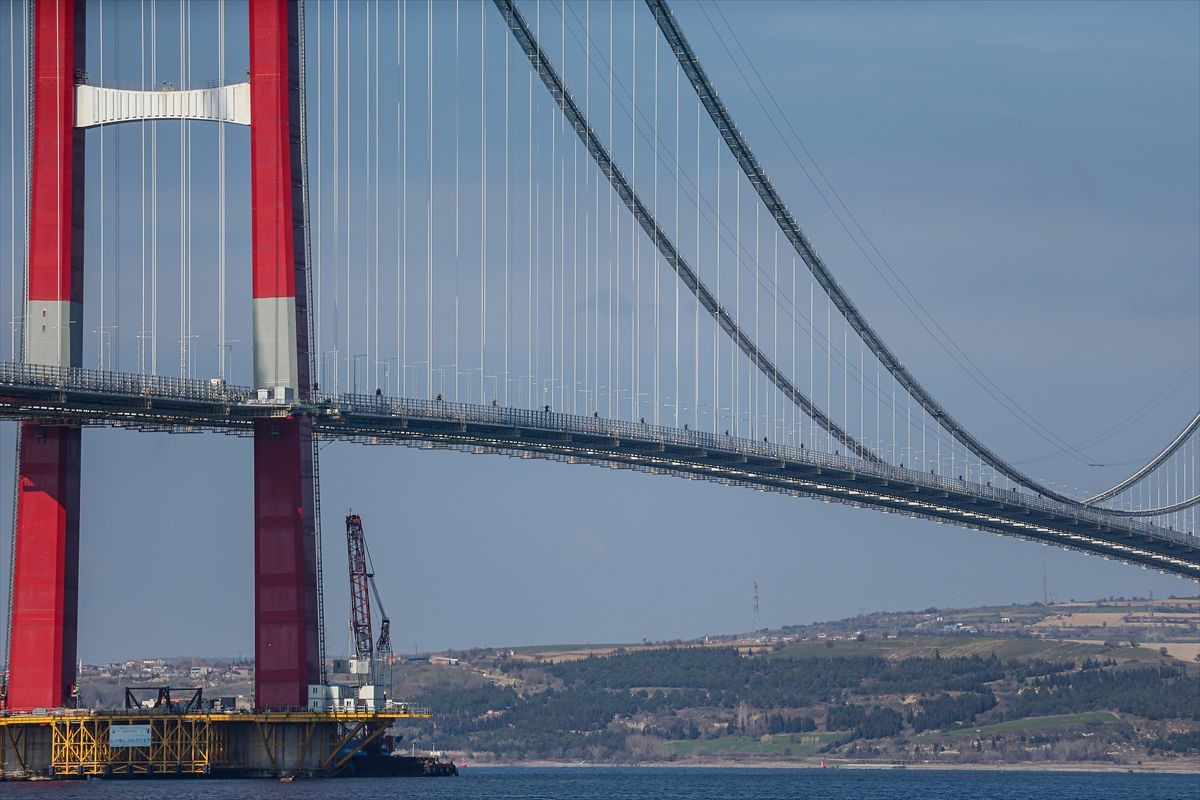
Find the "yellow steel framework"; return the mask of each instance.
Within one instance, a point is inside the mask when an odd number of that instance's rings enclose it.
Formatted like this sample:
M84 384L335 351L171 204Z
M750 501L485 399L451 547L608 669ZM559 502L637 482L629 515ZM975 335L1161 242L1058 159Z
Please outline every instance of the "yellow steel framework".
M173 714L126 711L105 712L65 710L33 715L0 715L0 765L6 765L11 777L20 774L46 774L59 777L165 775L201 775L248 766L246 750L247 734L261 743L267 771L278 774L334 772L345 763L352 751L368 745L399 719L427 719L431 715L423 709L405 708L380 712L316 712L312 711L233 713L192 712ZM150 746L112 747L109 742L114 725L150 725ZM32 752L25 743L35 734L42 742L49 733L49 747L30 759Z
M151 730L151 744L147 747L110 747L109 740L113 719L100 717L59 719L52 724L51 763L54 774L66 775L206 774L214 763L223 763L224 749L219 729L211 720L190 716L186 717L161 717L148 719Z

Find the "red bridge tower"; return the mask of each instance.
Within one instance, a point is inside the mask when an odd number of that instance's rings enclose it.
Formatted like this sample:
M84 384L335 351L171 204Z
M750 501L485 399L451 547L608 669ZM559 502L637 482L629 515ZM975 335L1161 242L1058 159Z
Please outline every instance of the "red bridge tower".
M307 399L309 391L308 309L300 139L299 24L296 0L249 0L254 356L254 384L280 402ZM83 0L37 0L34 15L34 128L31 174L30 245L24 350L26 363L80 368L82 359L84 129L76 126L76 82L84 63L85 20ZM22 710L68 706L76 678L80 498L81 428L22 422L8 708ZM255 638L257 708L305 706L308 685L320 675L312 424L306 415L258 421L254 431Z

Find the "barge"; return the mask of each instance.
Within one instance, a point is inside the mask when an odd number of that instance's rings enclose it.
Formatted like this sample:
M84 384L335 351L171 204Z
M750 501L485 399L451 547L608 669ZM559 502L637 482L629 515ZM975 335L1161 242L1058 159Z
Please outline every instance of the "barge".
M392 754L393 740L386 731L397 722L431 718L427 710L401 705L379 710L205 711L188 710L181 713L154 709L97 710L53 709L24 714L0 714L0 780L175 778L313 778L382 776L433 777L457 775L455 764L430 757Z

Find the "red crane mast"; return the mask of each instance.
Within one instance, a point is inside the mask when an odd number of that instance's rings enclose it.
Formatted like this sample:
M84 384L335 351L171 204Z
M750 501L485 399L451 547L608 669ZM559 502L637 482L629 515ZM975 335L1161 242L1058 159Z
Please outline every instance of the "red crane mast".
M360 516L352 513L346 519L350 588L351 612L351 627L357 659L369 665L373 660L373 643L370 601L370 585L373 574L369 569L365 537Z

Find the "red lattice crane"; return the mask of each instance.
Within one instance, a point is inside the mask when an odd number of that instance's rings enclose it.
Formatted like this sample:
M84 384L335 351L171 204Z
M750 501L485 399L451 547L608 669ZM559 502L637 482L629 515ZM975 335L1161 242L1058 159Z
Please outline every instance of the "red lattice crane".
M390 621L383 606L374 578L374 573L360 516L352 513L346 519L351 605L351 627L355 650L355 658L360 665L366 665L373 681L376 658L383 659L391 652L390 637ZM373 642L373 634L371 612L371 597L373 593L381 618L378 642Z

